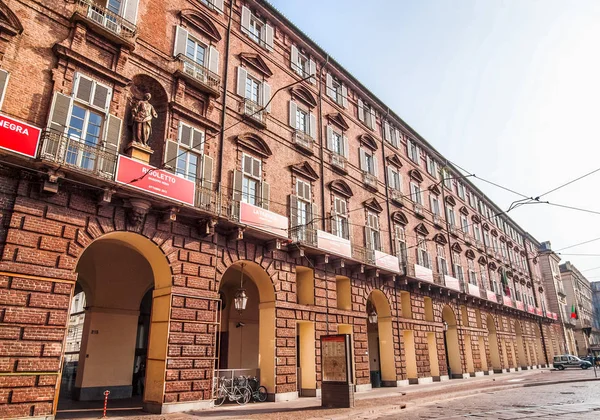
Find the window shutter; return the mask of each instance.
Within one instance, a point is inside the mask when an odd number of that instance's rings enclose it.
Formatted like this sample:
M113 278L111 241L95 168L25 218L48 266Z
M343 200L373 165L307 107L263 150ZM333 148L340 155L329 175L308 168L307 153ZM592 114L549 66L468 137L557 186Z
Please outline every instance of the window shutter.
M362 99L359 98L358 101L358 118L360 121L364 123L365 121L365 114L364 105Z
M222 14L224 11L224 0L211 0L212 3L214 7L218 12Z
M50 118L48 125L49 129L64 135L70 117L72 106L72 98L63 94L56 92L54 96Z
M232 200L235 201L241 201L242 196L243 184L243 177L242 172L235 170L233 172L233 183Z
M374 243L373 245L371 238L371 233L372 229L370 227L366 226L365 226L364 230L365 240L365 247L370 250L374 249L373 248Z
M331 98L335 100L335 93L333 89L333 79L331 75L332 74L327 73L326 76L326 94Z
M102 159L100 165L102 173L114 174L116 162L116 157L118 153L118 147L121 134L122 120L113 115L109 115L106 127L105 139L105 143L104 147L106 152L114 156L114 159Z
M295 102L291 100L290 99L289 106L289 124L292 128L296 129L297 106Z
M261 207L266 210L269 210L270 198L270 186L267 182L262 182L261 187Z
M86 77L79 73L78 73L76 77L74 90L74 94L75 98L87 103L91 103L94 82L90 79Z
M194 129L192 132L192 148L196 151L203 153L205 136L204 132L197 130Z
M179 143L180 143L188 147L191 147L192 135L192 128L186 124L180 123L179 136Z
M237 94L242 97L245 98L246 93L246 89L247 71L242 67L238 67L237 74Z
M293 44L291 46L290 64L293 71L300 74L301 73L298 64L298 51L297 47Z
M393 170L391 166L388 166L387 170L388 184L389 188L396 190L397 188L395 184L395 179Z
M366 171L367 166L366 163L366 153L364 149L360 147L359 152L360 164L360 168L362 171Z
M127 0L125 6L123 16L126 20L134 24L136 23L137 19L138 6L139 0Z
M249 30L251 13L249 9L245 6L243 6L242 9L241 19L241 23L242 31L244 32L248 32Z
M94 92L93 105L97 107L105 110L109 110L110 98L111 100L112 89L102 85L95 83L95 88Z
M209 58L208 67L210 71L216 74L220 73L219 72L219 67L220 53L215 47L211 45L209 48Z
M318 209L316 204L311 204L309 208L310 210L310 216L308 219L309 223L309 227L314 228L315 224L316 224L317 220L316 221L318 214Z
M0 107L1 109L4 100L6 89L8 82L9 78L9 74L7 71L3 70L0 69Z
M398 129L394 129L394 138L392 143L395 147L399 147L399 146L401 139L400 131Z
M391 138L391 128L388 122L386 120L384 123L384 136L385 140L391 143L392 143Z
M343 136L342 138L343 150L343 154L346 159L350 158L349 157L349 151L348 140L346 136Z
M293 195L289 195L290 211L290 217L291 227L293 228L298 226L299 225L298 214L298 200L297 196Z
M169 139L166 143L164 162L164 166L168 168L174 172L176 168L178 152L178 143L170 140Z
M368 127L374 130L376 126L376 116L375 111L372 107L371 109L370 107L369 112L370 115L368 123Z
M316 133L317 125L316 118L315 114L311 113L309 115L309 133L310 137L316 140Z
M333 130L332 126L328 125L327 128L327 146L328 150L332 151L334 150L333 145Z
M272 50L273 50L274 46L274 28L271 26L267 24L266 23L264 27L265 31L265 42L268 48Z
M337 223L338 217L335 216L330 219L331 230L331 234L338 236L337 227Z
M205 208L209 207L211 204L211 199L213 184L212 180L213 172L213 158L203 153L202 160L202 175L200 195L199 197L200 205Z
M269 113L271 112L271 105L269 102L271 98L271 90L270 85L265 82L262 83L263 93L263 98L262 96L263 102L263 108L266 104L266 112Z
M378 161L377 157L373 155L373 157L374 173L375 177L378 177Z
M312 84L316 84L316 64L314 60L310 59L309 62L309 75L314 76L310 79L309 79Z
M176 57L181 54L181 55L185 55L187 43L188 35L188 31L180 26L176 26L176 34L174 47L174 51L173 55Z
M344 108L348 108L348 91L346 85L342 84L342 105Z

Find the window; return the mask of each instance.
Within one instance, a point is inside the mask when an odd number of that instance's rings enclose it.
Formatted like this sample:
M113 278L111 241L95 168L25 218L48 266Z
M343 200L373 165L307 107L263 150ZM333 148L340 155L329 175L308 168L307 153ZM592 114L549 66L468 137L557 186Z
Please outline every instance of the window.
M373 152L367 150L363 148L359 148L359 153L361 161L360 162L360 167L362 171L374 176L378 176L378 161Z
M204 132L183 123L180 123L179 127L178 142L178 146L176 154L177 157L175 169L175 173L183 177L194 181L201 178L199 170L200 162L200 156L203 151L204 139Z
M489 290L488 280L487 275L487 269L486 265L480 264L480 272L481 282L481 286L487 290Z
M489 232L486 230L484 230L483 233L484 243L486 247L489 247L490 245Z
M242 11L241 22L242 32L246 33L250 39L262 46L270 50L273 50L273 44L274 32L273 27L267 24L251 12L247 7L243 6Z
M448 222L451 227L455 227L456 225L455 215L454 208L451 206L447 205L446 208L446 217Z
M456 277L460 282L464 281L464 276L463 269L461 263L460 254L459 254L455 252L453 253L454 273Z
M415 203L422 205L422 197L420 187L419 185L413 182L410 183L410 188L411 200Z
M332 234L345 239L349 239L348 213L347 212L347 203L345 199L340 197L334 196L333 210L332 219Z
M249 75L247 70L243 67L238 67L237 78L237 94L247 100L245 112L248 114L261 114L260 107L266 106L266 112L270 112L270 107L271 89L269 84L251 75Z
M457 193L460 199L465 200L465 188L463 184L459 182L456 183L457 187Z
M404 226L396 224L394 227L395 250L396 254L402 264L407 263L407 257L406 238Z
M311 190L311 186L308 182L298 179L296 183L296 195L298 199L297 208L298 216L297 218L298 226L306 226L312 222Z
M417 242L418 240L417 247L417 256L418 264L422 266L427 268L431 268L429 255L427 249L427 240L423 235L418 235Z
M432 214L437 216L441 216L440 202L437 196L433 194L430 194L430 207Z
M436 248L437 254L438 272L439 274L448 275L448 269L445 251L445 247L442 245L437 245Z
M401 136L400 131L396 128L390 125L386 120L383 125L383 134L384 138L388 143L397 148L399 145L401 140Z
M429 156L427 156L426 159L427 172L435 179L437 179L438 175L437 162L434 160Z
M219 70L219 51L213 46L208 46L191 35L188 30L178 25L176 32L174 51L174 57L183 61L183 72L188 75L204 83L209 81L207 74L206 69L213 73L218 74ZM209 80L214 80L214 76Z
M75 103L73 106L67 134L70 139L74 139L88 146L96 147L99 143L104 117L99 113ZM95 165L96 155L86 151L83 147L77 146L69 145L66 156L66 163L73 165L89 170L93 170Z
M328 73L326 76L326 94L338 104L345 108L348 106L347 99L348 94L346 86L340 82L337 78Z
M376 116L374 108L372 106L365 103L359 97L358 102L358 119L362 122L369 128L374 131L376 124Z
M461 228L463 233L468 235L470 232L468 219L465 215L461 215Z
M474 234L475 238L477 241L481 241L482 240L481 229L479 224L474 224L473 227Z
M471 259L467 259L468 265L468 282L476 286L478 285L477 281L477 277L474 265L474 261Z
M490 270L490 281L492 290L497 294L501 294L501 291L498 282L497 272L492 270L491 272Z
M379 225L379 219L378 215L372 212L367 211L367 217L365 229L365 244L367 249L380 251L381 247Z
M261 167L261 161L248 155L243 154L242 171L243 175L242 182L242 201L256 206L259 204L260 198Z
M315 61L311 59L304 54L299 51L298 47L292 44L291 49L291 54L290 61L292 70L296 72L300 76L303 78L316 74L316 68ZM311 83L316 84L316 78L312 77L314 78L309 79Z
M442 173L443 177L443 183L446 188L451 190L452 188L452 180L453 178L451 173L444 169Z
M260 82L250 77L246 77L246 81L245 98L257 104L259 103L260 97Z
M392 166L388 166L388 184L391 189L401 192L402 190L402 179L401 175L398 170L394 167Z
M407 139L407 150L408 156L411 160L417 164L419 164L419 149L417 145L414 141L409 139L408 141Z

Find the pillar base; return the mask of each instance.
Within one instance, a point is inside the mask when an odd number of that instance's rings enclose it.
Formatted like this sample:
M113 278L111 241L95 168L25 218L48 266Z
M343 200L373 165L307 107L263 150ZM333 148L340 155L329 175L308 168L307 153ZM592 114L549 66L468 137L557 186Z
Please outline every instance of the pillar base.
M196 410L204 410L210 408L214 406L213 400L203 400L201 401L186 402L176 403L162 403L143 402L143 408L145 412L156 414L166 414L184 412Z
M450 377L447 375L442 375L439 377L440 381L441 382L442 382L450 380Z
M132 397L132 393L133 387L125 385L123 386L110 386L75 388L74 391L74 399L78 401L103 401L105 397L103 393L107 390L110 391L109 399L127 399Z
M281 393L271 394L268 395L268 399L269 401L280 402L290 401L295 400L299 398L298 392L294 390L294 392Z
M150 158L154 152L149 146L145 146L139 143L135 142L131 142L125 147L126 154L132 158L147 164L149 164Z
M423 378L418 378L417 383L420 384L424 384L433 383L433 378L431 377L421 377Z
M355 392L366 392L372 390L372 386L369 382L369 384L365 384L355 385Z
M472 374L473 377L483 377L485 374L485 372L483 371L477 371Z

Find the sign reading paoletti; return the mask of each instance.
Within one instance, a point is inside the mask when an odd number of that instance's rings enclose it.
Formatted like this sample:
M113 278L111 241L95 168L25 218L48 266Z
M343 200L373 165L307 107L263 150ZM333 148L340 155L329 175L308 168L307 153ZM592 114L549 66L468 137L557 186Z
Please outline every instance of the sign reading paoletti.
M195 195L195 183L192 181L142 163L128 157L120 155L118 160L116 177L115 181L142 190L193 206Z
M36 155L41 133L41 129L4 115L0 113L0 148L34 158Z
M276 235L284 237L287 237L288 222L288 218L267 210L244 202L240 202L240 223L255 227L261 230L267 231Z

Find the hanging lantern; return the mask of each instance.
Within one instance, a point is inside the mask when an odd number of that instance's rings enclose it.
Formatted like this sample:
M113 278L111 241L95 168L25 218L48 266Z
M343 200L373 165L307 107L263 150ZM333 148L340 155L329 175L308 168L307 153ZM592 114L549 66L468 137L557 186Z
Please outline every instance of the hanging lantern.
M444 331L448 331L448 323L445 321L443 321L443 325Z
M378 316L375 310L376 309L371 309L371 310L368 315L368 319L369 323L374 324L376 324L378 320Z
M242 264L241 267L240 285L240 289L235 293L234 298L234 306L237 311L241 314L246 308L248 297L246 291L243 287L243 274L244 264Z

